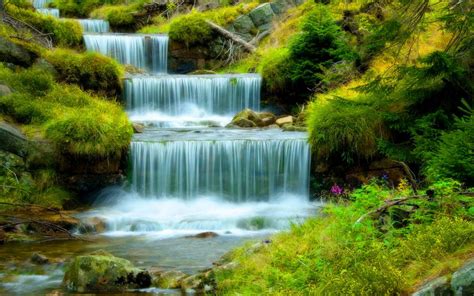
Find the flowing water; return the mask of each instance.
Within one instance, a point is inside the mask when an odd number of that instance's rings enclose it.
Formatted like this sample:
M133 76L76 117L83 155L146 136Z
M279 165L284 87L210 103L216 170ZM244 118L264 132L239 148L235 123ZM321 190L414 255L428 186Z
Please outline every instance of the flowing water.
M288 229L291 223L300 223L307 217L315 214L320 204L309 200L310 150L305 132L284 132L279 129L233 129L223 128L232 118L234 114L245 108L260 110L261 76L254 74L185 75L167 75L168 36L158 35L98 33L108 31L108 24L100 20L80 20L85 31L84 40L87 50L99 52L117 59L120 63L127 64L146 70L149 74L128 76L124 82L124 99L130 120L146 124L145 132L134 135L130 148L128 180L124 186L107 188L97 195L92 208L78 215L82 220L99 219L106 225L103 233L87 236L87 241L50 242L12 245L0 249L0 294L34 295L50 293L63 294L60 285L64 268L63 262L76 255L102 249L129 260L138 267L154 270L178 270L191 274L208 267L225 253L249 240L261 240L276 232ZM34 267L29 262L32 252L40 252L58 262L42 267ZM138 295L179 293L175 291L152 289ZM194 235L209 231L215 232L218 236L206 239L197 239ZM45 0L34 4L45 8Z
M36 11L42 14L55 17L58 18L60 17L60 13L59 9L45 8L37 8Z
M167 69L168 41L168 36L162 35L128 34L111 33L93 34L89 33L84 35L84 40L87 50L99 52L103 54L114 58L123 64L129 64L141 69L145 69L154 73L166 73Z
M43 8L47 8L49 4L53 2L53 0L33 0L33 7L37 9Z
M84 32L87 33L105 33L109 32L109 22L104 20L96 19L78 19L78 20L82 27Z

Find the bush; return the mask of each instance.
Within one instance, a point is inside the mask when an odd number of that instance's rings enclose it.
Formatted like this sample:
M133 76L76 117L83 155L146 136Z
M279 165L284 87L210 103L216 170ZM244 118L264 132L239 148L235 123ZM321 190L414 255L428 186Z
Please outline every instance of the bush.
M58 73L58 79L63 82L79 84L85 90L91 90L103 95L111 97L119 96L121 92L121 80L123 76L123 68L115 60L97 53L91 53L91 52L80 54L70 50L60 49L47 52L43 57L54 66Z
M170 23L169 36L172 40L180 41L184 43L188 46L194 44L204 44L211 39L212 33L211 29L205 21L205 16L201 13L196 11L192 11L191 13L174 18Z
M288 62L289 56L289 52L287 48L277 48L266 52L259 64L259 68L257 70L262 76L265 86L266 90L272 93L279 93L283 94L287 91L287 87L291 82L289 76L289 72L291 68L291 64Z
M320 80L317 74L321 73L323 68L329 68L334 64L341 61L353 61L356 57L355 53L351 50L347 43L343 32L333 19L329 11L322 5L318 5L306 16L302 23L302 32L292 40L289 47L291 68L290 76L294 84L296 89L300 90L300 96L307 97L309 89L313 89Z
M411 202L417 205L417 210L408 217L404 227L394 227L391 214L382 214L383 218L367 216L362 222L356 223L358 218L382 205L386 198L400 198L414 193L404 187L394 191L373 183L354 192L350 197L354 202L348 205L328 205L324 210L324 215L310 219L301 225L294 225L290 232L277 235L270 244L251 250L245 247L238 249L226 257L235 262L238 267L216 272L218 294L229 295L390 295L408 294L413 285L428 277L439 275L440 269L447 272L461 266L465 257L469 255L474 245L474 222L465 214L467 209L473 205L472 201L464 205L455 201L463 198L453 187L455 183L442 183L443 190L437 191L438 183L434 188L440 198L433 201L415 199ZM439 212L439 206L454 209L464 209L464 211ZM404 210L403 206L397 206L392 210Z
M126 30L133 29L136 24L135 19L133 15L137 10L137 6L133 5L113 5L115 6L106 5L95 10L91 12L91 18L98 18L107 20L112 28L117 28Z

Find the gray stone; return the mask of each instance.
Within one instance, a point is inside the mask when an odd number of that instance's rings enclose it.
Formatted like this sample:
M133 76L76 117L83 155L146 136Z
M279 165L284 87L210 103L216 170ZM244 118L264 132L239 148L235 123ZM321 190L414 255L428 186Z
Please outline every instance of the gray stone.
M13 92L11 90L7 85L0 84L0 97L3 96L7 95Z
M258 29L259 32L262 32L271 30L273 25L271 21L270 23L266 23L262 25L259 26Z
M412 294L412 296L448 296L452 295L451 288L450 290L449 282L447 277L441 277L430 281L421 287L419 290Z
M284 0L276 0L271 3L272 10L273 10L275 14L281 14L288 10L294 4L290 1Z
M33 64L37 56L36 54L19 45L18 45L3 37L0 37L0 61L13 64L27 67Z
M254 23L251 18L247 15L241 15L234 21L233 26L234 31L241 34L247 34L256 29Z
M29 142L25 136L16 128L4 122L0 122L0 149L17 155L21 157L25 157L28 153L29 147L30 147Z
M249 13L249 16L252 20L255 26L258 27L268 23L271 23L274 16L275 15L271 7L271 3L265 3L260 5L254 9Z
M454 273L453 273L451 281L451 287L454 292L454 295L459 296L467 296L474 295L474 260L472 260L466 264L460 269Z
M134 133L143 133L144 129L144 125L140 123L132 123L132 125Z

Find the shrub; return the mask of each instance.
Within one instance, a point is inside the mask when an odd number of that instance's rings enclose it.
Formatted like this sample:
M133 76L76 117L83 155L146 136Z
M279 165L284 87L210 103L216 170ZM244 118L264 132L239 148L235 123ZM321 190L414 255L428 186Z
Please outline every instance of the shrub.
M135 27L135 19L132 13L136 12L136 6L132 5L116 5L112 6L110 5L106 5L95 10L91 12L91 17L96 18L104 19L109 22L111 27L114 28L131 29Z
M183 42L187 45L198 44L203 44L211 39L211 29L205 21L205 16L201 13L196 11L192 11L191 13L174 18L171 22L169 32L169 37L174 40Z
M265 89L272 93L284 93L287 91L287 87L291 82L289 76L289 70L291 69L291 65L288 61L289 57L289 52L287 48L278 48L271 50L267 51L259 63L259 67L257 70L262 76L263 80L265 84Z
M63 82L79 84L85 90L91 90L103 95L111 97L120 95L121 91L121 81L123 74L123 69L115 60L97 53L87 53L79 54L71 50L57 49L56 50L47 52L44 56L55 68L58 72L58 79Z

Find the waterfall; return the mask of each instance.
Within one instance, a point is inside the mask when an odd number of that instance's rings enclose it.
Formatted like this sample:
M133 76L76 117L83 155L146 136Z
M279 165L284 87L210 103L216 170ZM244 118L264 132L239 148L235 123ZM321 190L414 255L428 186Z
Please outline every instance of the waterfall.
M51 3L54 1L52 0L33 0L33 7L37 9L43 8L47 8L49 3Z
M60 17L60 14L59 9L45 8L37 8L36 11L44 15L52 16L58 18Z
M265 201L272 201L283 195L297 195L304 199L308 198L310 152L305 133L287 133L267 131L251 132L250 136L243 132L235 132L224 131L220 133L201 134L201 133L184 135L178 132L174 135L161 135L161 137L152 137L156 141L142 140L137 140L131 143L131 165L132 169L131 178L132 189L144 196L163 197L177 197L181 199L190 199L202 196L213 196L234 202Z
M250 108L258 111L260 104L260 99L261 77L255 74L245 74L241 75L171 75L149 76L133 76L125 80L125 97L129 111L143 112L158 111L168 114L175 115L182 114L189 105L194 106L206 111L209 114L234 114L245 108Z
M84 32L87 33L104 33L109 32L109 22L104 20L96 19L78 19L78 20L82 27Z
M130 64L139 68L148 70L155 73L166 73L167 69L168 41L168 36L162 35L147 35L135 34L131 35L123 34L85 34L84 37L86 48L91 51L95 51L114 58L123 64Z

